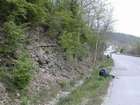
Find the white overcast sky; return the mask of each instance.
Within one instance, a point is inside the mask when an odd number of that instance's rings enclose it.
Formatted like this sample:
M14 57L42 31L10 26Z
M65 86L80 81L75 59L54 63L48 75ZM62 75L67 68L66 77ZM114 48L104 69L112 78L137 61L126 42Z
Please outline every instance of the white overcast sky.
M124 34L129 34L133 35L138 36L140 37L140 0L109 0L107 1L111 2L114 8L113 16L115 20L118 20L115 23L114 27L114 31L117 32L126 33Z

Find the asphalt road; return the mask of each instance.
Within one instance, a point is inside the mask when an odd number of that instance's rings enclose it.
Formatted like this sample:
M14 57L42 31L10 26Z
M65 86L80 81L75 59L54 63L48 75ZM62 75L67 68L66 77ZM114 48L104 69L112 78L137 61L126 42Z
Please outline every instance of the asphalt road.
M117 55L113 54L112 57L114 60L115 65L113 71L110 73L118 77L120 79L113 79L111 83L110 82L110 87L109 87L107 96L105 96L104 101L102 105L140 105L140 57L136 57L121 55Z

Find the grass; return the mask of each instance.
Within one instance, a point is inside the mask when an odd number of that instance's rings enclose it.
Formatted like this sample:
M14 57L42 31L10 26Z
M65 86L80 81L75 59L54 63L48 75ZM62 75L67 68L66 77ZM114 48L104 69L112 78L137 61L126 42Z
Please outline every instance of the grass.
M88 98L88 105L99 105L102 103L102 99L99 97L106 94L106 91L109 85L110 78L104 78L99 76L98 74L100 69L105 68L111 66L113 66L113 61L112 59L108 59L106 58L103 63L98 69L94 66L94 71L90 77L86 77L85 81L84 82L81 86L78 87L74 90L67 96L62 98L62 96L57 104L58 105L77 105L83 101L85 99L83 98ZM39 103L37 102L42 102L44 101L46 97L55 97L55 96L58 92L58 88L56 87L51 89L51 92L48 96L48 91L45 89L41 89L41 91L37 94L35 96L31 96L27 90L17 90L17 92L15 93L12 92L13 89L14 91L14 86L11 81L11 75L7 73L8 71L9 70L1 69L0 70L0 82L4 83L4 84L9 91L10 89L9 96L11 99L10 103L14 103L16 101L13 99L20 99L21 101L21 105L28 105L29 103L32 104L36 105ZM69 83L61 81L56 81L61 89L67 89L70 87L75 85L76 84L76 80L72 80L74 81L70 81ZM78 79L84 79L82 78L86 76L85 74L81 72L80 74L80 78ZM20 96L16 96L18 95L16 93L19 93Z
M34 94L34 96L29 93L28 89L16 90L15 94L14 92L9 92L8 95L10 98L11 100L7 103L11 103L9 104L12 105L17 105L17 102L16 100L20 100L21 101L17 101L21 104L19 105L40 105L37 103L44 102L48 94L47 95L48 91L46 89L42 88L41 89L35 96ZM8 104L6 104L8 105L10 105ZM18 94L20 95L17 95Z
M105 95L107 91L111 78L106 78L99 76L99 70L103 68L110 67L108 66L113 66L113 61L112 59L108 59L106 58L103 63L100 67L101 68L95 68L94 66L94 71L91 76L86 78L83 84L76 89L71 92L68 96L62 98L62 97L60 98L58 103L56 104L59 105L77 105L82 102L84 97L88 97L89 98L88 105L100 105L102 102L101 96Z
M67 82L59 81L57 79L56 83L58 83L62 89L65 89L69 87L68 83Z
M47 54L51 53L50 52L49 48L46 48L45 53Z
M8 69L6 68L0 68L0 82L2 82L5 86L8 91L13 91L14 89L14 83L13 85L14 81L12 78L12 74L10 74Z
M73 80L69 82L70 86L74 86L76 84L76 80Z
M42 88L38 94L36 94L32 99L31 97L31 101L30 99L32 105L38 105L38 102L43 102L47 96L47 90Z

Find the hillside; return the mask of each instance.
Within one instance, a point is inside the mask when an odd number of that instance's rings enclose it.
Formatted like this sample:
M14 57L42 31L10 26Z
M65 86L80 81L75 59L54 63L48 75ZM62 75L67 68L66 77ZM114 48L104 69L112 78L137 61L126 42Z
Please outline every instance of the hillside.
M140 37L137 37L135 36L122 33L114 33L110 32L108 33L108 37L109 39L111 44L114 45L125 44L129 44L129 45L140 41Z
M78 85L76 81L83 80L89 76L94 72L96 67L99 66L101 60L103 60L103 52L105 45L106 38L105 35L112 22L113 21L111 17L112 13L112 9L107 8L111 6L108 3L101 1L74 0L11 0L1 0L0 5L0 71L0 105L53 105L48 103L48 102L52 101L57 94L62 91L66 92L68 90ZM103 23L99 25L100 21ZM101 81L95 80L99 82Z
M25 99L26 99L26 104L27 105L27 102L30 102L30 105L53 105L48 102L52 101L55 95L62 90L70 89L71 87L77 83L77 81L83 78L83 76L89 75L92 71L93 73L93 68L91 67L93 59L89 57L86 57L83 61L77 60L77 62L72 61L70 62L66 61L63 57L63 53L62 51L58 49L58 44L56 43L56 39L45 37L41 37L43 36L37 37L43 33L41 33L43 29L44 28L38 27L38 31L33 30L27 33L28 35L29 33L31 37L32 35L32 43L29 44L24 46L26 49L30 54L30 56L28 60L33 62L34 68L32 79L30 82L30 84L23 89L18 89L15 84L13 86L14 80L12 76L14 74L6 68L5 67L5 72L1 67L0 72L0 88L1 86L0 93L1 91L0 100L0 104L7 104L11 103L14 105L19 105L23 104ZM23 60L22 58L22 64L19 60L20 66L16 64L12 65L14 66L18 66L25 70L28 66L26 65L28 65L32 66L24 61L25 57ZM21 54L23 53L21 48L15 52L13 56L16 58ZM5 64L9 63L9 67L13 68L11 64L10 60L13 59L10 55L7 62L6 60ZM4 60L5 59L0 59L1 60L0 64L3 64ZM24 76L24 79L22 75L21 73L20 76L23 80L25 79L27 80ZM18 86L22 86L25 82L23 82ZM71 82L73 82L73 85L71 85ZM25 73L21 70L23 74ZM26 74L28 76L27 71ZM14 100L11 99L14 98Z

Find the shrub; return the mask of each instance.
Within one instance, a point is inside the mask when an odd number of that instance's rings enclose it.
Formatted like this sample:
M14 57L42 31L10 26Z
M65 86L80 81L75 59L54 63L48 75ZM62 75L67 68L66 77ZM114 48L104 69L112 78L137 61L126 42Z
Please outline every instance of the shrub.
M0 82L1 82L5 85L7 90L10 91L12 91L14 89L13 80L11 77L11 76L7 71L7 70L3 68L4 69L1 73L0 71ZM5 70L5 71L4 72L4 70Z
M68 87L68 83L63 81L62 82L60 81L55 81L62 87L60 88L64 88L63 89Z
M23 41L23 40L25 37L25 30L23 30L21 26L17 26L13 21L9 21L5 23L3 28L1 29L0 30L1 31L4 33L4 38L2 40L4 44L4 47L0 48L0 52L6 52L4 53L16 51L18 48L18 47L22 45Z
M15 60L15 66L13 70L15 82L16 83L18 88L22 89L26 87L30 82L32 77L34 66L33 67L33 62L29 60L29 56L28 53L24 53L21 57L20 56L18 60Z
M45 52L47 54L51 53L50 52L49 48L47 48Z
M76 81L74 80L72 81L70 81L70 86L74 86L76 83Z

